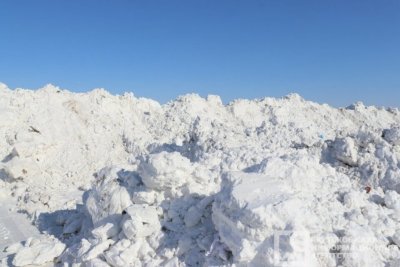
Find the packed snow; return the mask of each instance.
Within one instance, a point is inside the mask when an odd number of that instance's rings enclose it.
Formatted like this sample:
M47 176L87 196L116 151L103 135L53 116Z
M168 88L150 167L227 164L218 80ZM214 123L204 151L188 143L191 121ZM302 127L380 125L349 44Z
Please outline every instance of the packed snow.
M0 83L0 169L0 199L7 205L0 210L7 215L0 218L0 237L4 257L1 261L4 266L40 265L45 266L216 266L357 267L372 266L393 267L400 266L400 111L396 108L378 108L357 103L345 108L336 108L307 101L295 93L279 99L271 98L251 100L239 99L225 105L218 96L201 97L195 94L186 95L163 105L150 99L138 98L131 94L115 96L100 88L87 93L73 93L48 84L39 90L11 89ZM24 235L15 233L23 227ZM19 236L18 240L12 240L11 236Z

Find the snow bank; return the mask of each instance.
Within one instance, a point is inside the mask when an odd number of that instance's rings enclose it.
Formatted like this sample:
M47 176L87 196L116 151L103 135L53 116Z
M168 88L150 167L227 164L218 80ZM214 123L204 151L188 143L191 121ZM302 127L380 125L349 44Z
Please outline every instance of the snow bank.
M50 85L37 91L1 89L0 94L0 155L1 194L16 201L16 207L30 215L44 236L33 242L18 243L6 249L9 257L3 260L18 266L56 261L61 264L83 266L347 266L397 266L400 261L399 239L400 207L400 147L399 138L400 113L398 109L367 107L358 103L342 110L310 102L294 94L281 99L237 100L225 106L217 96L202 98L195 94L183 96L165 105L128 94L114 97L101 88L85 94L75 94Z

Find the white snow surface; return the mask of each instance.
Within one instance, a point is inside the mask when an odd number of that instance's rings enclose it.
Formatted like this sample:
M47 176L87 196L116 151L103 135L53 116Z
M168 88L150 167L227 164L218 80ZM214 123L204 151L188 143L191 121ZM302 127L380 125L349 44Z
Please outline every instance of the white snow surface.
M14 205L8 213L24 213L36 226L41 234L20 243L8 244L2 264L18 266L34 265L95 266L247 266L327 267L400 266L400 111L396 108L367 107L359 103L340 109L307 101L295 94L280 99L270 98L252 100L240 99L224 105L218 96L201 97L195 94L186 95L163 105L150 99L136 98L133 94L111 95L102 88L86 93L73 93L48 84L40 90L11 89L0 83L0 153L0 198ZM9 224L0 218L0 226Z

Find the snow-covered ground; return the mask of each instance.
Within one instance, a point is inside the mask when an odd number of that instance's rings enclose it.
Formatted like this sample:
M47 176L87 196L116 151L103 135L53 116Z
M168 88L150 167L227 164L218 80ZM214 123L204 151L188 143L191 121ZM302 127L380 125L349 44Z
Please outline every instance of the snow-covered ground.
M8 205L4 205L4 199L3 202L0 206L0 249L1 247L0 256L4 258L7 254L3 250L7 247L17 242L21 242L31 237L38 237L39 233L38 229L32 225L28 219L24 215L20 213L10 211L13 207Z
M128 266L349 266L371 266L394 267L400 265L400 111L396 108L367 107L359 103L340 109L307 101L295 94L280 99L268 98L256 100L239 99L224 105L218 96L200 97L194 94L186 95L164 105L149 99L137 98L130 94L115 97L102 89L77 94L50 85L35 91L19 89L11 90L0 84L0 196L4 205L0 207L0 246L5 247L3 265L23 265Z

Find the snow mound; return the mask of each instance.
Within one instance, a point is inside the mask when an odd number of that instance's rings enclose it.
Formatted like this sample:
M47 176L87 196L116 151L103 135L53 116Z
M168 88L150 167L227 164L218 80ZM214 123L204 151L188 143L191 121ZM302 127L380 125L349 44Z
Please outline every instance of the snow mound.
M41 237L9 246L5 252L8 256L1 263L17 265L52 263L81 266L320 266L397 266L400 261L400 236L398 228L400 221L400 114L399 109L368 107L358 103L341 110L307 101L295 94L279 99L269 98L252 100L240 99L224 105L218 96L203 98L194 94L183 96L164 105L128 94L113 96L102 88L83 94L77 94L49 85L36 91L0 88L0 197L15 201L14 208L27 213L42 233Z

